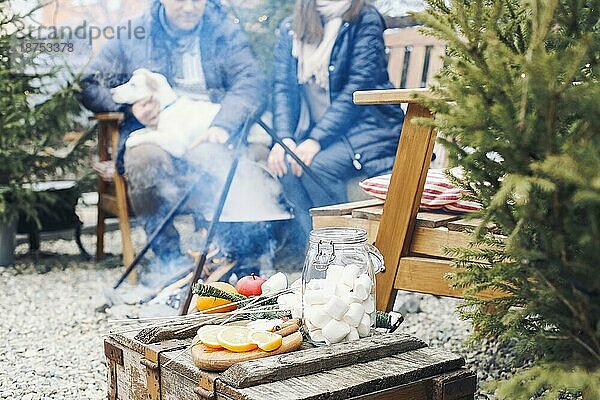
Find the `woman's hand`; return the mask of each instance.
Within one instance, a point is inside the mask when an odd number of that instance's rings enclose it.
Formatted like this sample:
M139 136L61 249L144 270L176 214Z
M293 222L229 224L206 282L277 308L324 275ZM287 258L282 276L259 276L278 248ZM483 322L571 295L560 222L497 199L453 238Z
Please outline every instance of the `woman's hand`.
M303 162L310 168L315 156L320 152L321 148L319 142L313 139L307 139L295 148L294 152L298 157ZM303 173L303 168L295 161L290 157L289 159L291 166L292 171L294 175L300 177Z
M284 148L278 144L275 144L271 150L268 157L267 161L269 169L273 172L276 176L281 177L287 173L287 167L285 159L286 154ZM288 138L283 139L283 143L287 146L293 151L296 149L296 144L292 138Z
M206 131L207 137L207 141L210 143L215 143L224 144L228 141L229 137L229 133L224 129L220 127L216 126L212 126Z
M156 128L158 124L159 120L159 116L161 111L160 103L155 99L151 97L148 97L138 101L132 105L132 113L140 123L147 127Z

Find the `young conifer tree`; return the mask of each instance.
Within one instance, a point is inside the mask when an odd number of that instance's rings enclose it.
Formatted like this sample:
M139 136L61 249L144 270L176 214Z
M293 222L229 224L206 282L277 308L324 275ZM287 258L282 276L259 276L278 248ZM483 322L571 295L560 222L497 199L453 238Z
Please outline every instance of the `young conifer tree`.
M55 62L40 64L41 58L49 59L55 49L49 48L41 49L30 44L32 39L26 37L29 13L21 14L13 8L9 0L0 0L0 218L19 211L35 218L35 205L41 195L34 192L26 184L54 178L63 173L77 169L82 155L75 143L67 144L64 139L65 134L77 127L77 118L82 109L75 95L79 90L68 71Z
M475 339L491 336L515 342L523 356L533 356L539 365L558 363L551 367L535 368L505 387L505 398L524 399L545 388L568 389L580 390L586 399L600 398L600 79L600 0L428 0L428 9L417 17L427 25L426 31L448 43L446 64L433 90L443 100L427 102L435 114L434 126L443 133L452 164L464 168L464 179L458 182L485 206L478 216L484 220L475 233L472 246L449 250L457 265L465 270L455 275L454 285L466 289L467 299L460 310L476 326ZM485 288L504 292L502 297L489 300L477 298L475 294ZM493 235L485 229L491 222L506 239Z

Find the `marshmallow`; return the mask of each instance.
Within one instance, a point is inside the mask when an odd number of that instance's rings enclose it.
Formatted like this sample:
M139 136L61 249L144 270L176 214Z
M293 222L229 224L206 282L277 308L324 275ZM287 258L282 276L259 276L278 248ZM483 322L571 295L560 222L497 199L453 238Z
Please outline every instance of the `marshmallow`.
M327 293L323 290L312 290L306 289L304 295L304 302L306 306L326 304L331 297L331 295Z
M310 339L315 342L324 342L325 340L325 338L321 329L316 329L309 332Z
M372 286L372 282L370 277L366 274L362 274L354 280L353 285L353 291L356 297L357 297L362 301L366 300L369 296L371 291Z
M357 298L353 292L347 292L347 293L341 296L340 298L347 304L357 303L361 303L361 300Z
M337 343L343 340L350 331L350 326L346 322L335 320L331 320L322 330L323 335L327 343Z
M302 287L302 279L299 278L290 285L290 287L293 291L295 293L301 293Z
M273 294L287 289L287 278L285 274L278 272L263 283L261 287L263 295Z
M357 340L361 337L360 336L357 329L355 327L351 327L350 330L350 331L346 337L345 336L345 341L352 341Z
M361 271L361 267L359 265L355 264L349 264L347 265L346 265L343 271L341 282L350 287L352 287L355 280Z
M357 328L358 333L361 338L368 336L369 336L371 328L371 319L369 315L370 314L364 314Z
M364 307L359 303L351 303L348 310L344 315L343 320L353 327L357 327L361 321L365 312Z
M330 265L327 270L326 280L337 283L341 281L344 273L345 267L342 265Z
M324 306L314 306L306 309L306 316L311 323L313 325L317 328L322 328L332 319L331 316L326 313Z
M375 310L375 302L372 296L369 296L366 300L362 302L363 307L364 305L365 311L366 313L370 314L374 312Z
M306 288L315 290L322 289L325 281L325 279L318 279L314 278L316 279L312 279L306 283Z
M322 290L326 293L331 296L335 295L337 286L336 282L328 280L327 280L322 283Z
M352 289L351 287L346 285L342 283L338 283L336 286L335 291L335 295L341 298L343 298L345 296L349 295Z
M325 305L325 310L328 315L335 319L340 320L342 319L350 306L337 296L333 296Z

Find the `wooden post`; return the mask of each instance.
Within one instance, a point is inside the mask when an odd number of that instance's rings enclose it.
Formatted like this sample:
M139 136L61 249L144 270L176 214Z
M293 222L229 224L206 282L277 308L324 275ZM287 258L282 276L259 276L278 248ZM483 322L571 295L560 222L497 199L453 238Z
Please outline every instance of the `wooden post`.
M124 265L128 265L134 260L134 252L131 237L131 231L129 221L129 212L127 200L127 195L124 178L121 176L115 168L114 179L120 232L121 234L123 259ZM116 157L118 146L119 136L118 121L108 121L108 127L112 144L113 153L113 157ZM137 282L137 276L135 273L130 275L130 281Z
M390 184L377 237L376 244L385 259L386 271L377 275L377 310L390 310L393 306L396 291L394 287L401 257L408 254L408 247L414 226L434 146L436 134L432 128L418 126L413 123L413 118L432 118L429 110L420 104L412 102L408 106L391 178Z
M107 188L107 184L100 175L98 178L98 190L97 220L96 235L97 239L96 246L96 260L100 260L104 258L104 245L105 223L106 214L103 203L103 198L102 194L106 192ZM106 161L109 159L108 146L108 136L106 126L104 123L99 123L98 129L99 133L98 142L98 149L99 161Z

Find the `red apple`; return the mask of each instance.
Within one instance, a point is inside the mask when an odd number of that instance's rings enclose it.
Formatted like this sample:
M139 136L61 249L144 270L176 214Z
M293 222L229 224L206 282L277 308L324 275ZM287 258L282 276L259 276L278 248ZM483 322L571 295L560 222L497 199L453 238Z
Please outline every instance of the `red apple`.
M258 296L262 294L262 290L261 286L266 280L266 279L256 276L253 273L251 276L247 276L240 278L236 285L236 289L238 293L248 297L253 296Z

